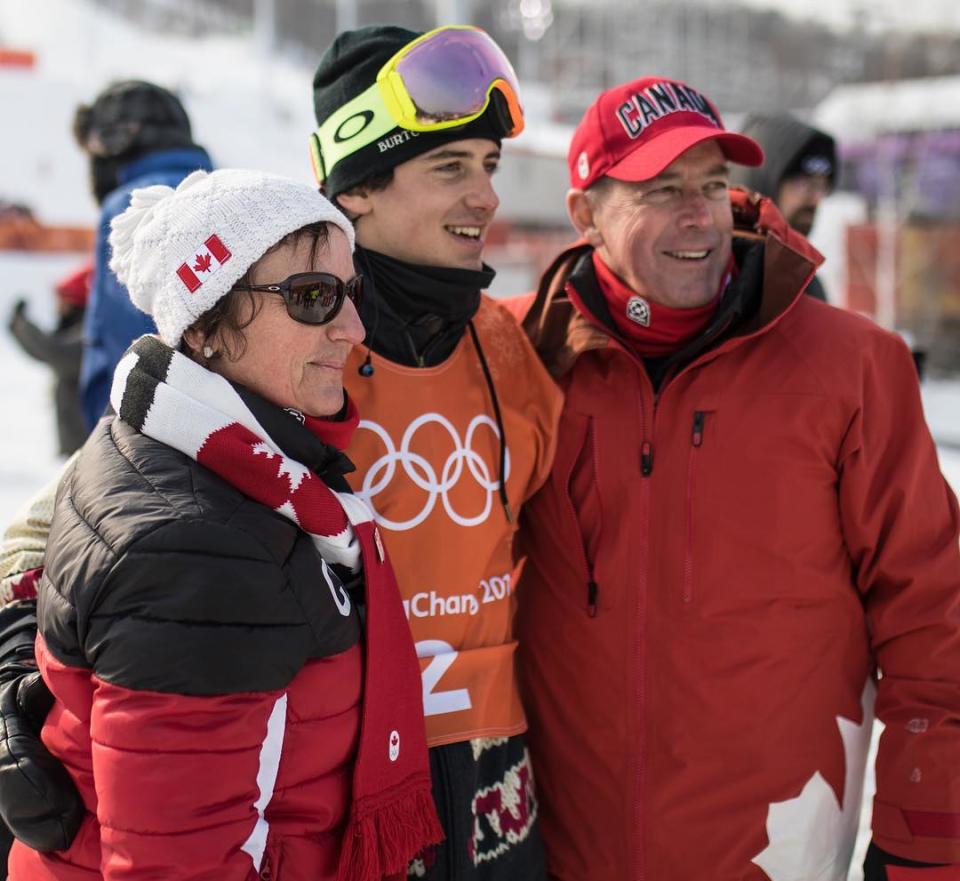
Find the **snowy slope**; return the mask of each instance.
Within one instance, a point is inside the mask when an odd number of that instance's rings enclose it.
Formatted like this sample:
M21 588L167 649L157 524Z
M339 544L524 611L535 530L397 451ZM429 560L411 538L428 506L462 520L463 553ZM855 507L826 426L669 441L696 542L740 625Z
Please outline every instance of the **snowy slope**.
M34 71L0 70L0 106L5 130L0 151L0 197L24 199L48 222L93 224L96 210L88 193L85 163L69 132L73 111L79 101L89 101L106 82L116 78L149 78L179 91L193 122L195 140L209 149L218 165L261 168L306 180L311 178L307 138L314 125L311 98L312 69L273 57L262 62L250 36L190 39L140 31L87 0L45 0L41 3L6 1L0 4L0 44L35 50L39 61Z

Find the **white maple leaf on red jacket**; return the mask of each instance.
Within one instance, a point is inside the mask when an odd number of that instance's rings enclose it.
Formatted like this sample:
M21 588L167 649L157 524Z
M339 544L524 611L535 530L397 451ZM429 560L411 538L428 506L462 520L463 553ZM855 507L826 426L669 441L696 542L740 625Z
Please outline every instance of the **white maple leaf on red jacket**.
M842 804L838 804L835 792L819 771L814 772L797 797L770 804L766 826L769 845L751 860L762 869L772 881L845 881L856 838L860 814L866 760L872 731L875 688L871 679L867 684L862 697L863 716L860 725L838 715L837 722L845 751L845 779Z

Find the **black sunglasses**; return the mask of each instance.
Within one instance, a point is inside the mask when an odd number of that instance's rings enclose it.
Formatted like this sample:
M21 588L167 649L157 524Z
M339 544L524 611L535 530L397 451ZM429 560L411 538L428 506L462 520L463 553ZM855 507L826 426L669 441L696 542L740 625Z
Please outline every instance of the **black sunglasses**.
M361 273L346 282L331 274L322 272L296 273L279 283L263 285L237 285L239 289L280 294L284 300L289 317L298 322L310 325L323 325L333 320L341 310L344 300L348 298L359 311L362 299L363 279Z

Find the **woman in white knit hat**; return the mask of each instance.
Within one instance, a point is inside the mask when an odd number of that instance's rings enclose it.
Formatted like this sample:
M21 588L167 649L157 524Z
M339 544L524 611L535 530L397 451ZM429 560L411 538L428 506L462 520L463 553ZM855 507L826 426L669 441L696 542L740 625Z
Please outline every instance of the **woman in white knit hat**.
M83 801L63 825L81 824L69 849L44 853L17 842L10 858L10 879L267 879L379 879L404 871L410 858L441 836L430 796L418 666L388 559L368 510L349 494L343 475L353 468L342 452L359 419L340 382L344 360L364 334L355 308L362 286L352 267L352 225L310 186L255 171L195 172L175 190L160 186L135 191L130 207L111 225L112 266L137 306L154 317L160 333L137 340L117 367L111 399L117 418L101 421L61 485L39 593L37 656L55 701L42 733L45 744L66 767Z

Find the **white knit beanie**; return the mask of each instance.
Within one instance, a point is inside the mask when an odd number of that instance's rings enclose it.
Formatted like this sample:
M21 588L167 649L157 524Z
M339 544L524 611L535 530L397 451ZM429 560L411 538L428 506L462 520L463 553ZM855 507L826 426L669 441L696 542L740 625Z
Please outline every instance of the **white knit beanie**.
M134 305L154 318L162 340L176 348L185 329L214 306L265 252L290 233L314 222L329 222L343 230L354 249L354 230L348 219L311 185L271 174L251 170L225 169L212 172L196 171L184 179L175 190L161 184L134 190L129 207L112 220L109 241L112 251L110 267L126 288Z

